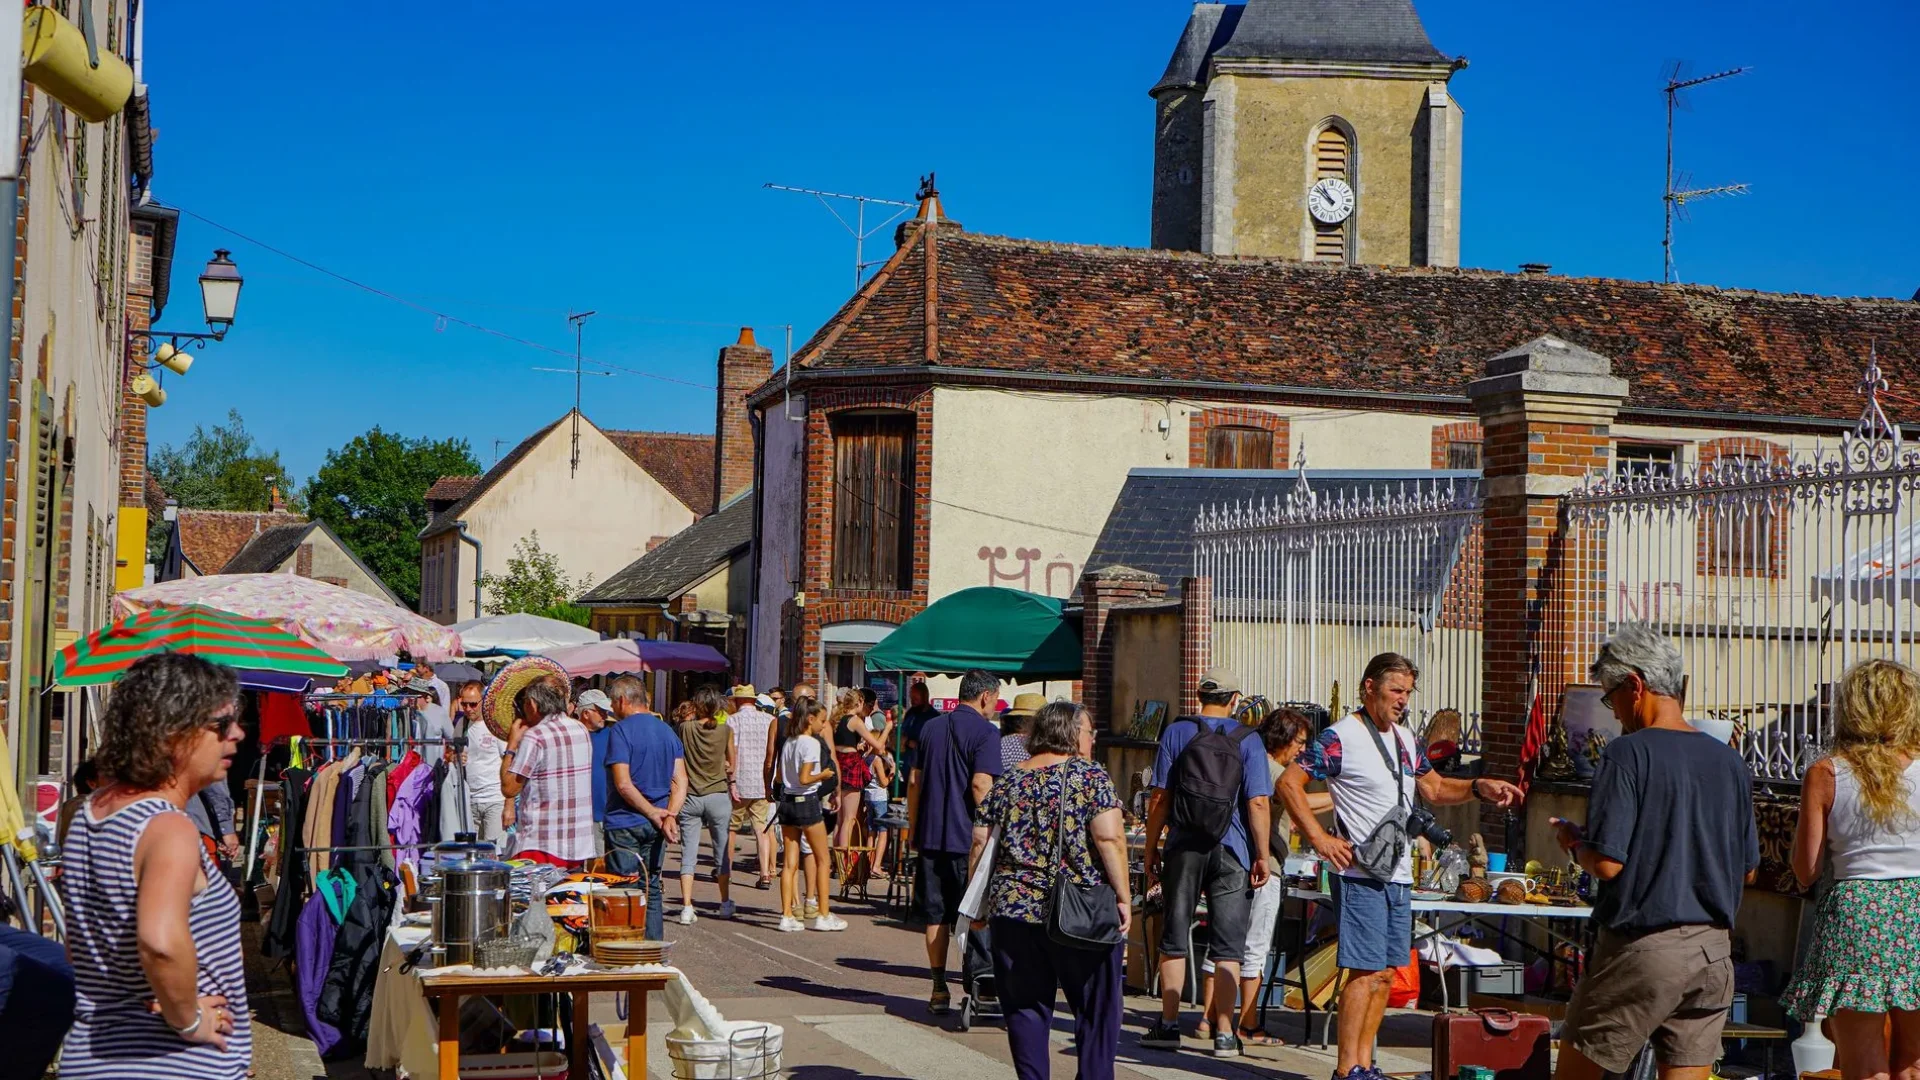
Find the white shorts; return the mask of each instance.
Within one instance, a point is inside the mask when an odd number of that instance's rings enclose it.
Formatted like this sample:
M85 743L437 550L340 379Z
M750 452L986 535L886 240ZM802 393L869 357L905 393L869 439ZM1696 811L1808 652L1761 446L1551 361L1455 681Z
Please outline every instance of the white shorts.
M1281 903L1284 897L1283 875L1272 875L1263 887L1254 891L1251 901L1247 941L1241 960L1240 974L1242 979L1263 977L1268 954L1273 940ZM1214 959L1210 951L1200 963L1200 970L1207 975L1215 971Z

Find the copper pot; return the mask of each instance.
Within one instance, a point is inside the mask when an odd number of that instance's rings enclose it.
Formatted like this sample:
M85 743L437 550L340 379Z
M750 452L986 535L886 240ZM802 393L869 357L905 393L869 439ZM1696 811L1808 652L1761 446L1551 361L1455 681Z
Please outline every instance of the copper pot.
M630 896L624 889L593 892L590 897L594 923L598 925L625 927L631 925L633 915Z

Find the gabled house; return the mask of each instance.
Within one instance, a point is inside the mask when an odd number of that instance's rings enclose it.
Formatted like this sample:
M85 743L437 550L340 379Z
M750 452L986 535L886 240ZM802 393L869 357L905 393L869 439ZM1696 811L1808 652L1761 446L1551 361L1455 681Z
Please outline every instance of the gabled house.
M362 562L326 523L316 520L278 525L263 530L236 553L218 572L224 574L259 573L289 573L328 582L398 605L404 605L400 598L372 569Z
M421 613L445 625L477 616L475 579L480 572L500 572L517 543L537 532L542 551L556 555L568 576L602 581L664 539L673 536L713 510L714 437L707 435L603 429L572 410L525 438L481 477L441 477L426 494L431 519L420 535L422 567Z
M743 670L750 599L753 504L750 492L742 492L714 513L670 538L588 591L579 601L592 611L591 627L609 636L686 641L712 645L733 660L736 670Z
M262 534L286 526L307 524L306 517L278 508L268 511L232 511L168 507L166 512L172 515L168 541L168 550L159 567L156 579L162 581L219 574L246 547Z

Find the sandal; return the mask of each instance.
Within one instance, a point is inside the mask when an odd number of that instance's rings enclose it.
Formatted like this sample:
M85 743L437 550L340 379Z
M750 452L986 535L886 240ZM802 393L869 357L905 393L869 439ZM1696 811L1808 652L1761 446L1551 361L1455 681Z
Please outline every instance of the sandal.
M951 1011L951 996L948 989L941 987L932 991L928 1004L929 1012L937 1016L948 1015Z
M1194 1038L1203 1041L1209 1041L1212 1037L1212 1030L1210 1021L1202 1019L1196 1025L1194 1033Z
M1248 1046L1277 1047L1286 1045L1284 1040L1266 1033L1263 1029L1252 1029L1238 1028L1238 1035L1242 1044Z
M773 878L768 876L764 876L757 879L755 883L755 888L761 890L769 889L773 882Z

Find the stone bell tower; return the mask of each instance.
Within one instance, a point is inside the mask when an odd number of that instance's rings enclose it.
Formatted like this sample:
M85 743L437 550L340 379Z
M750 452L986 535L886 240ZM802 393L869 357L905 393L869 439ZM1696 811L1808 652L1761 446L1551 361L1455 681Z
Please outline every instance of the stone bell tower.
M1152 247L1351 263L1452 266L1458 264L1462 115L1448 88L1452 75L1466 65L1433 47L1410 0L1248 0L1243 4L1196 3L1162 79L1150 90L1156 110L1151 242Z

